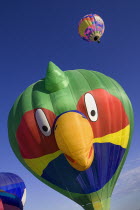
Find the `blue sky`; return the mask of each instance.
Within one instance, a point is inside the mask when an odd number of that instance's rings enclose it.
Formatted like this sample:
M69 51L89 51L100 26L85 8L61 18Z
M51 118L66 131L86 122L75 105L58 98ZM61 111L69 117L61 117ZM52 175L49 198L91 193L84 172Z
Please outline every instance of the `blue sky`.
M103 73L117 80L125 90L131 101L133 106L135 117L135 124L134 133L130 150L126 163L122 171L112 197L111 210L123 209L132 210L132 205L134 210L140 208L140 203L136 202L140 194L140 143L139 138L140 98L139 96L140 84L139 80L140 76L140 60L139 56L140 40L139 14L140 4L138 0L133 1L123 0L114 1L108 0L87 0L73 0L69 1L59 0L48 1L44 0L12 0L0 0L0 70L1 74L0 81L0 86L1 90L0 95L0 118L1 116L0 125L1 137L0 158L1 162L0 169L1 172L6 171L16 173L24 180L27 187L27 201L25 206L25 210L47 210L52 210L57 208L57 210L78 210L83 209L75 203L56 192L39 181L21 165L10 148L7 131L7 120L9 111L15 100L22 91L28 86L45 76L47 66L49 61L53 61L57 65L63 70L82 68L95 70ZM78 35L77 28L79 20L85 15L90 13L98 14L104 19L105 25L105 33L101 40L101 44L84 42Z

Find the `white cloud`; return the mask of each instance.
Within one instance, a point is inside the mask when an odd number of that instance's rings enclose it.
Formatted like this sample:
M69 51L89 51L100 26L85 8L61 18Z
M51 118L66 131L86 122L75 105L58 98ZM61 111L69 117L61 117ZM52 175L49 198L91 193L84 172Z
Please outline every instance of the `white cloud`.
M134 192L135 191L140 191L140 166L137 167L129 170L128 170L122 173L119 178L113 194L115 195L119 195L120 196L121 194ZM134 161L136 161L135 159Z

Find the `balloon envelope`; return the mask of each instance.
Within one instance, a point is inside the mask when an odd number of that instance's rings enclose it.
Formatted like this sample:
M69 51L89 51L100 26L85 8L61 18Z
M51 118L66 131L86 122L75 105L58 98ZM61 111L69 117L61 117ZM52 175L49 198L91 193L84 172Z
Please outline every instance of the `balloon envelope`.
M130 101L125 92L119 84L111 78L98 72L83 69L63 71L50 61L48 67L46 77L29 86L18 98L11 109L9 116L8 125L10 142L13 150L18 158L26 168L30 170L36 177L54 189L78 203L85 209L109 209L111 195L116 182L127 155L133 130L133 111Z
M89 14L85 16L80 20L80 21L78 25L78 32L80 36L81 37L85 40L89 42L93 42L97 41L99 42L104 32L105 28L104 22L101 17L95 14Z
M22 210L26 200L26 188L24 183L22 179L18 176L16 174L4 172L2 173L1 171L0 176L0 198L4 207L4 209L8 208L12 210L18 208Z

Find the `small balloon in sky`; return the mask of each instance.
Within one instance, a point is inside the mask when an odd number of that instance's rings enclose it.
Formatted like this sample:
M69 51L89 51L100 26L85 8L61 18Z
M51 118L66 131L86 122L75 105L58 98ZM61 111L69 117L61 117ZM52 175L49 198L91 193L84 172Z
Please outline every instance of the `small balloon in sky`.
M26 187L23 181L18 175L11 173L5 172L1 172L0 175L0 210L22 210L24 206L26 199Z
M101 38L104 32L105 28L104 22L102 18L99 16L95 14L89 14L85 16L80 20L80 21L78 25L78 32L80 36L84 40L88 41L89 42L98 42L98 43L100 42L100 38Z

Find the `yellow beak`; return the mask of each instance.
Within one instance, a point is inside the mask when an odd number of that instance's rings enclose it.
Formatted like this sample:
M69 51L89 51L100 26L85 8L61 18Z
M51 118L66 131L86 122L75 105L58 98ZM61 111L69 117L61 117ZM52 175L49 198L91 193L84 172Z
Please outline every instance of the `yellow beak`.
M54 131L57 144L59 148L64 154L70 165L76 169L80 171L83 171L87 169L91 166L94 157L93 140L93 132L90 124L87 119L83 117L83 115L77 112L70 111L72 112L67 112L61 115L57 120L55 126L55 131Z

